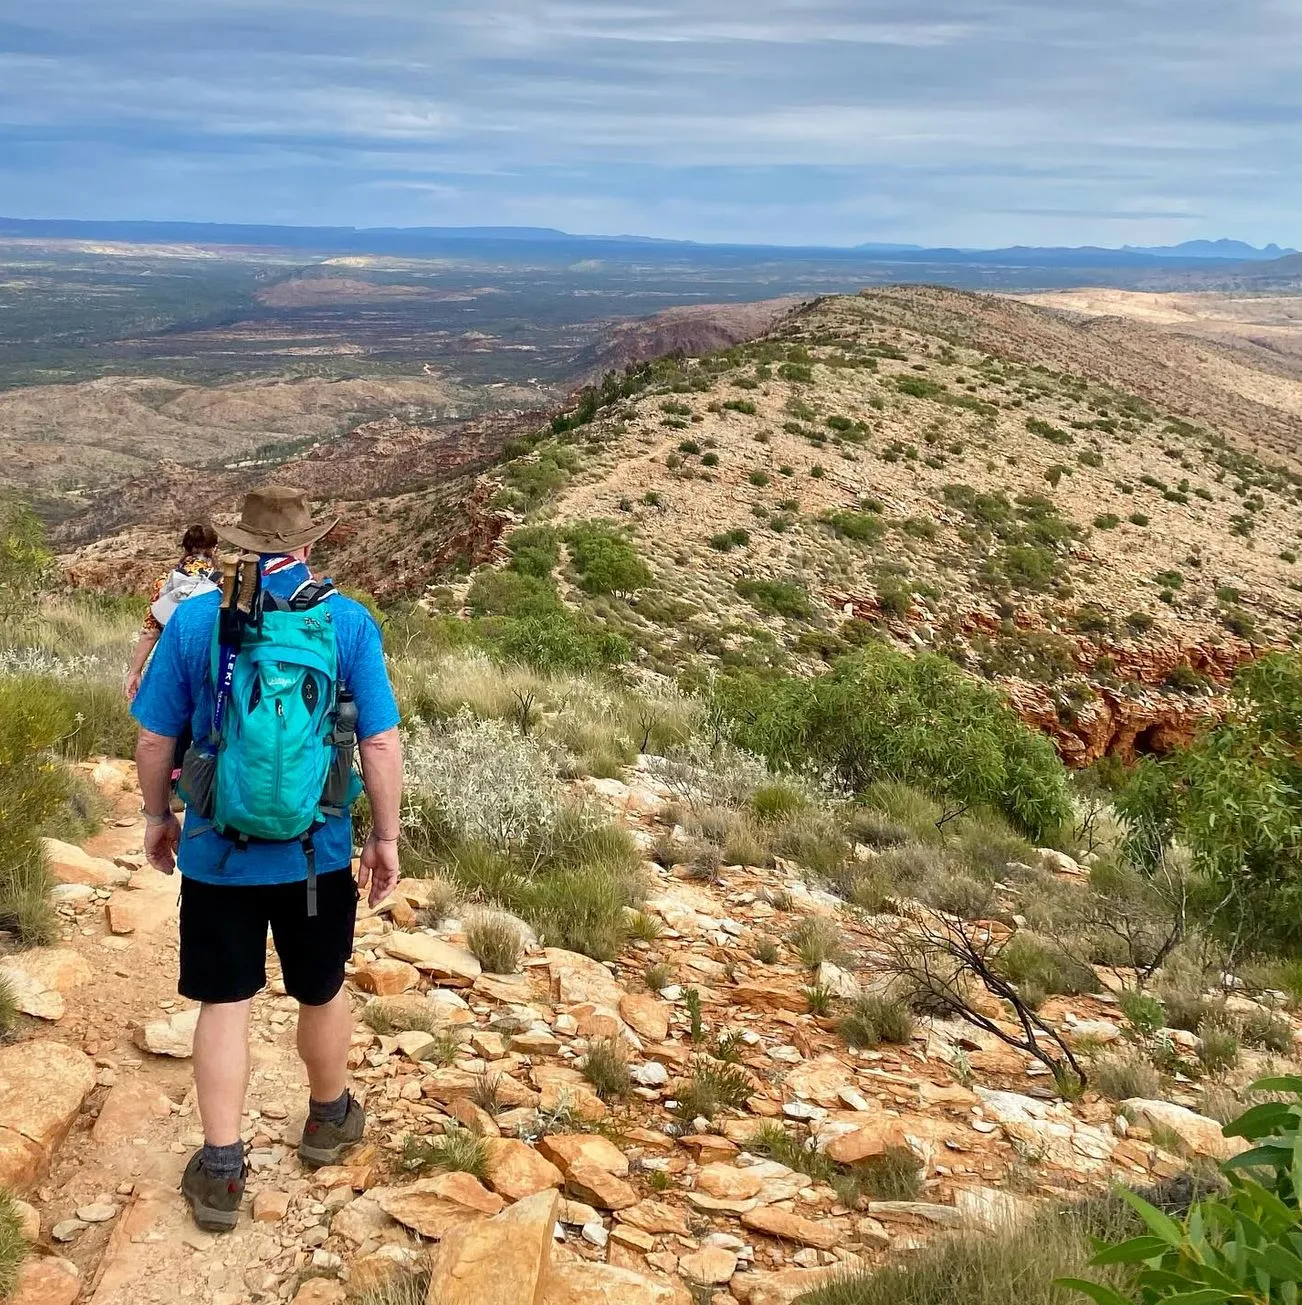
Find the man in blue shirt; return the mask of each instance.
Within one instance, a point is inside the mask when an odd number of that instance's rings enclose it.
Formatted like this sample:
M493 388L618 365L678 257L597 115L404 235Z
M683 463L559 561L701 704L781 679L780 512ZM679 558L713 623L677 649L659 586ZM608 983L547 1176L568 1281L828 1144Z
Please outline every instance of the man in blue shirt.
M334 628L340 679L355 701L362 774L374 821L361 854L357 883L350 872L353 847L350 815L328 815L311 838L318 881L316 911L309 911L306 849L302 842L232 842L191 810L183 828L169 808L175 741L188 724L200 742L211 737L214 706L210 648L222 598L214 592L181 603L165 628L131 711L142 728L137 753L149 862L165 874L181 868L180 994L202 1004L193 1047L196 1089L206 1143L188 1165L181 1187L201 1228L224 1231L236 1225L245 1175L240 1129L249 1071L248 1031L252 996L264 986L267 932L271 930L288 994L299 1001L297 1045L310 1082L309 1115L298 1154L308 1166L336 1163L364 1133L365 1111L347 1090L347 1056L354 1022L343 985L344 967L352 949L358 888L368 888L372 906L389 894L397 881L402 768L398 709L386 670L378 627L363 606L335 592L324 599ZM336 523L313 521L303 491L272 486L247 495L239 525L218 533L247 552L259 554L263 589L286 599L312 578L307 563L312 545Z

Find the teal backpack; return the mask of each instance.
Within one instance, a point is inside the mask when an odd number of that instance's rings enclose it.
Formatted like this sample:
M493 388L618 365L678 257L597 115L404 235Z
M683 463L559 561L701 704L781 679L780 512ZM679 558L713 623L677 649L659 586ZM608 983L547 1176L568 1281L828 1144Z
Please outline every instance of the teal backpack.
M316 880L312 836L328 814L338 814L357 797L361 787L352 767L356 708L340 681L335 631L328 599L335 589L328 583L309 582L288 600L260 591L257 618L243 624L237 642L224 640L221 620L215 625L210 662L216 699L210 748L213 765L203 806L214 830L240 848L254 842L301 842L307 862L308 915L316 915Z

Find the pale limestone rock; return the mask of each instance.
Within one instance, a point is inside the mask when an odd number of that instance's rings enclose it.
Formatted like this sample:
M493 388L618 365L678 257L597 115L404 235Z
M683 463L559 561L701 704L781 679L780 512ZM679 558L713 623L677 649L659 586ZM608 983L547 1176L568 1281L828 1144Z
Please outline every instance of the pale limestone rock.
M150 1022L136 1031L135 1041L140 1048L153 1054L179 1058L189 1058L193 1053L193 1043L200 1009L196 1008L180 1011L165 1019Z
M604 1264L584 1262L562 1262L553 1264L539 1305L691 1305L692 1297L681 1283L654 1279L634 1271Z
M1120 1109L1131 1122L1147 1127L1165 1129L1175 1134L1190 1153L1206 1156L1219 1160L1226 1160L1246 1149L1248 1145L1244 1138L1226 1138L1219 1123L1190 1110L1166 1101L1133 1098L1121 1103Z

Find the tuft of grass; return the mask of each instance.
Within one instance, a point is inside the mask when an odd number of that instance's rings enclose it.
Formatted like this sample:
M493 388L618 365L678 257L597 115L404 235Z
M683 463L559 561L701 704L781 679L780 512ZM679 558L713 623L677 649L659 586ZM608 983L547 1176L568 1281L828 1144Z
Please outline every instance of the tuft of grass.
M673 975L669 966L663 963L658 963L650 966L644 971L644 980L649 990L658 993L666 987L670 986L673 980Z
M1208 1074L1217 1075L1227 1072L1237 1064L1240 1053L1239 1038L1233 1026L1218 1019L1207 1019L1199 1026L1198 1033L1200 1044L1197 1057L1203 1068Z
M1109 1099L1118 1101L1132 1098L1155 1099L1161 1093L1161 1076L1151 1062L1137 1052L1126 1052L1099 1058L1090 1069L1090 1086Z
M471 1094L471 1101L491 1116L496 1116L501 1110L501 1074L487 1071L476 1075Z
M660 919L644 911L635 911L628 918L628 929L630 937L649 943L658 940L664 932L664 926Z
M604 1039L593 1043L581 1064L582 1073L603 1100L616 1099L627 1095L631 1089L631 1079L626 1055L619 1043L612 1039Z
M1015 1228L940 1238L905 1260L880 1269L845 1276L801 1298L801 1305L1012 1305L1072 1305L1077 1297L1055 1284L1061 1277L1077 1277L1121 1285L1123 1270L1096 1271L1089 1267L1095 1236L1110 1242L1134 1233L1133 1222L1118 1200L1092 1203L1063 1211L1050 1210Z
M485 911L475 915L465 926L466 947L480 962L485 971L491 974L514 974L519 971L523 948L523 939L519 926L505 915Z
M801 919L788 934L788 941L806 968L815 969L824 962L835 962L844 956L844 949L839 932L832 920L821 916L808 916Z
M17 1003L11 984L4 976L0 974L0 1038L10 1032L16 1024L19 1014Z
M834 994L829 988L821 984L805 986L802 990L810 1013L817 1017L823 1017L830 1013L834 1000Z
M1073 959L1046 942L1026 933L1018 933L1011 938L999 955L998 964L1001 973L1015 986L1027 1004L1036 1007L1049 995L1057 994L1072 995L1098 991L1100 986L1097 976L1091 968Z
M355 1301L355 1305L426 1305L429 1275L425 1273L410 1274L403 1272L368 1288L355 1298L350 1297L350 1301Z
M1172 987L1162 989L1161 997L1169 1027L1195 1032L1207 1021L1217 1019L1227 1023L1224 1002L1204 996L1201 992Z
M441 1136L422 1138L409 1135L403 1140L402 1167L410 1172L465 1172L482 1181L486 1178L487 1150L484 1140L460 1125L448 1124Z
M438 1028L436 1013L420 997L412 997L407 1000L396 1002L380 998L372 998L362 1010L361 1019L379 1036L389 1036L414 1029L435 1034Z
M660 1169L650 1169L646 1175L646 1181L649 1188L656 1193L663 1193L672 1189L673 1184L671 1176L665 1171Z
M770 937L765 937L758 940L755 945L753 954L756 960L765 965L771 965L777 962L780 956L778 943Z
M1240 1019L1239 1030L1242 1041L1250 1046L1282 1055L1291 1055L1294 1047L1293 1029L1290 1021L1283 1016L1266 1010L1259 1010L1248 1013Z
M770 1121L763 1124L745 1143L745 1149L755 1155L771 1159L795 1171L804 1173L816 1182L829 1183L837 1173L837 1166L822 1153L809 1147L778 1123Z
M434 1030L434 1043L424 1055L423 1060L444 1067L451 1065L461 1053L463 1045L463 1037L460 1031L453 1026Z
M921 1197L923 1190L921 1168L917 1157L907 1145L886 1148L883 1154L860 1162L845 1173L833 1178L833 1186L842 1202L852 1209L864 1198L887 1201L916 1201Z
M16 1289L20 1267L28 1252L28 1245L22 1233L18 1213L11 1196L4 1189L0 1189L0 1300L8 1300Z
M867 994L862 994L853 1000L848 1010L837 1023L837 1031L853 1049L873 1049L883 1042L905 1045L912 1039L915 1029L913 1014L905 1001L899 998Z
M682 1082L676 1090L676 1115L688 1121L700 1117L712 1120L722 1109L740 1107L755 1091L748 1073L739 1066L719 1063L702 1057L695 1065L690 1078Z
M752 812L760 821L773 822L788 819L807 806L808 801L804 794L794 787L776 782L760 785L752 794L749 803Z

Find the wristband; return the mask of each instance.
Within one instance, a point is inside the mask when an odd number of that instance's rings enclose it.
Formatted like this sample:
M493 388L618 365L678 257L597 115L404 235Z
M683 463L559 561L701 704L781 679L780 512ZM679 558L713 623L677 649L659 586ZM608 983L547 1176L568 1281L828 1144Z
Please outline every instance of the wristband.
M145 818L147 825L154 826L165 824L173 815L169 808L167 812L160 814L150 813L142 803L140 808L140 812Z
M390 838L380 836L373 831L370 836L375 841L382 843L397 843L402 838L400 834Z

